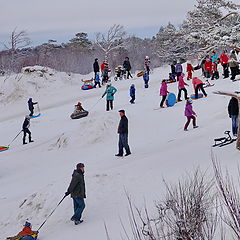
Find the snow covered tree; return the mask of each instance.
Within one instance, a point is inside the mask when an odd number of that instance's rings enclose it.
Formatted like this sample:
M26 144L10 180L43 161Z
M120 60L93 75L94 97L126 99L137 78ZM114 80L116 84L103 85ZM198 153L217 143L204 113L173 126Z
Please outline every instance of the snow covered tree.
M83 32L79 33L77 33L73 39L69 40L70 43L68 45L71 47L83 49L90 49L92 45L92 43L88 38L88 34Z
M115 24L108 30L106 34L102 33L96 33L96 43L99 48L104 52L106 60L109 56L109 53L115 49L117 49L124 46L124 40L126 36L126 32L124 31L124 27L120 25Z
M222 47L238 47L240 40L240 5L235 4L231 1L225 0L196 0L197 2L194 10L188 12L187 18L182 25L183 30L186 41L187 40L188 44L195 43L199 44L200 47L198 51L206 52L210 51L215 48Z

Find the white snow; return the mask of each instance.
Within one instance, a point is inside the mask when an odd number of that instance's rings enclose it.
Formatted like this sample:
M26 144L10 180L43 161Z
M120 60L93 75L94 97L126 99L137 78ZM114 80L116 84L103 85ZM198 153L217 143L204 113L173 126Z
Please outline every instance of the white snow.
M191 125L188 132L183 132L183 126L185 122L184 112L185 102L178 103L172 108L154 110L160 103L159 91L161 80L168 76L169 66L163 68L155 69L150 78L150 89L144 89L142 78L112 82L118 90L116 94L114 112L105 112L105 99L101 100L95 107L91 109L104 92L104 88L85 91L80 90L82 84L81 79L90 79L93 75L81 76L76 74L70 76L65 73L56 73L52 76L42 77L32 74L21 74L12 76L4 82L5 77L0 77L0 112L0 145L7 145L20 130L27 110L27 99L31 97L40 104L42 114L40 118L31 120L31 129L34 143L22 146L22 135L13 143L8 151L0 152L0 184L1 188L0 205L0 240L19 232L26 219L32 222L34 230L38 227L61 199L65 192L71 179L72 172L78 162L84 162L86 166L86 181L87 191L86 208L83 215L84 223L79 226L74 226L70 219L73 211L71 198L66 198L39 233L39 239L60 240L74 239L95 240L106 240L104 221L107 224L111 238L115 240L120 240L123 233L119 219L123 219L128 229L127 201L125 191L129 192L137 206L141 206L145 200L151 206L164 195L165 191L162 181L163 178L173 183L186 172L190 172L198 167L211 173L211 147L214 138L223 136L224 131L231 128L231 123L227 113L227 105L230 97L214 95L212 91L219 90L235 91L239 89L239 83L224 79L217 80L214 87L206 88L209 97L194 101L193 107L198 116L197 122L200 128L193 130ZM118 137L116 132L119 121L118 109L125 109L129 122L129 139L132 155L123 159L116 158ZM223 148L215 148L213 151L223 165L228 167L234 175L239 158L239 153L233 144ZM69 117L76 101L81 101L85 109L90 111L89 117L72 121ZM133 82L136 86L136 105L129 104L129 87ZM177 83L168 85L171 92L177 93ZM189 80L189 95L194 92Z

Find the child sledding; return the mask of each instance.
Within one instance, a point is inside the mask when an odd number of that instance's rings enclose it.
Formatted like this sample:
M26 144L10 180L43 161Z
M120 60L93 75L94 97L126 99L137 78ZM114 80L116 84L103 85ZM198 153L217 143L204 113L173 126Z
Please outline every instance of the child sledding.
M79 101L75 106L74 112L72 113L70 117L72 118L70 119L79 119L87 116L89 112L85 110L84 109L82 106L82 105Z

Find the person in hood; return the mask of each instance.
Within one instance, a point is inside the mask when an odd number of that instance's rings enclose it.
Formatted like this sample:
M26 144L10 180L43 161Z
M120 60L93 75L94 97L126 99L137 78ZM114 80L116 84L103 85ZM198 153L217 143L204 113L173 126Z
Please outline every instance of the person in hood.
M135 95L136 91L135 86L133 83L130 88L130 96L131 98L130 103L133 104L135 103Z
M220 62L223 68L223 72L224 78L229 78L229 58L227 54L227 53L226 49L225 51L223 51L220 57Z
M106 89L103 95L102 94L102 99L106 94L106 102L107 100L106 107L106 111L109 111L111 107L111 110L113 110L113 106L114 96L117 91L117 89L110 84L107 84Z
M200 78L194 77L192 81L193 87L195 90L195 99L198 99L198 93L200 89L206 98L207 97L207 93L205 91L203 87L204 83L199 79Z
M119 123L118 130L119 137L119 141L118 145L119 149L118 154L117 154L114 156L121 157L123 156L123 152L124 148L126 152L125 156L127 156L131 154L130 148L128 144L128 119L125 114L125 110L120 110L119 112L121 119Z
M188 95L187 90L185 86L189 86L184 80L184 73L182 73L182 74L179 78L178 87L179 91L178 96L178 101L182 101L181 98L181 94L182 90L184 92L185 100L189 99L188 98Z
M179 81L179 77L180 77L183 71L183 68L181 63L179 61L176 65L176 71L177 77L177 81Z
M228 108L228 112L229 116L232 120L232 130L233 136L237 137L238 131L238 124L239 108L239 103L237 98L232 97L229 103Z
M31 137L31 131L29 130L30 124L30 116L28 115L26 115L25 119L22 126L23 134L23 143L24 145L27 144L26 141L26 137L27 133L29 137L29 143L32 142L34 142Z
M161 85L160 92L160 96L162 96L162 99L160 104L160 108L164 108L164 106L163 106L168 94L168 92L166 80L163 80Z
M207 78L211 78L212 74L212 63L210 59L211 58L207 58L204 64L205 77Z
M127 73L127 79L129 79L129 77L133 78L130 71L131 71L131 67L132 69L131 64L129 58L130 57L126 57L124 63L123 64L123 68L125 68Z
M194 69L191 63L189 61L187 64L187 69L186 69L188 74L187 79L188 80L192 79L192 74L194 71Z
M29 116L33 116L34 112L34 105L38 104L38 102L33 102L31 97L30 99L29 97L28 103L28 107L30 112Z
M184 127L184 131L188 131L188 127L192 119L193 123L193 128L197 128L198 126L196 124L196 114L193 110L192 105L192 101L193 100L189 99L186 101L185 112L185 116L187 117L187 121Z
M73 198L74 214L71 218L71 221L74 221L75 225L77 225L83 222L82 217L83 210L85 209L85 203L84 199L86 198L86 191L84 175L85 171L85 167L83 163L78 163L72 175L72 179L66 193L65 192L65 196L71 195L72 200Z
M7 240L36 240L38 235L38 231L32 231L32 226L30 222L26 221L26 224L25 222L23 230L16 235L17 236L12 237L8 237Z

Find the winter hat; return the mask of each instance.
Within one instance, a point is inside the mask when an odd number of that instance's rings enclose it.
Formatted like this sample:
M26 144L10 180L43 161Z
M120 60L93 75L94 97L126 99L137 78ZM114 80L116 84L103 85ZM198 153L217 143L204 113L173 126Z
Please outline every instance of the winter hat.
M26 114L25 119L30 119L30 117L31 116L27 115Z
M149 56L146 56L145 59L149 59Z
M125 110L119 110L119 113L124 113L125 115Z
M24 225L26 227L31 227L31 223L27 221L26 221Z
M29 101L32 101L32 98L29 98Z
M78 163L76 166L77 169L84 168L86 166L82 163Z
M187 102L188 104L192 104L193 103L192 99L188 99Z
M133 85L132 83L131 87L135 87L134 83Z

